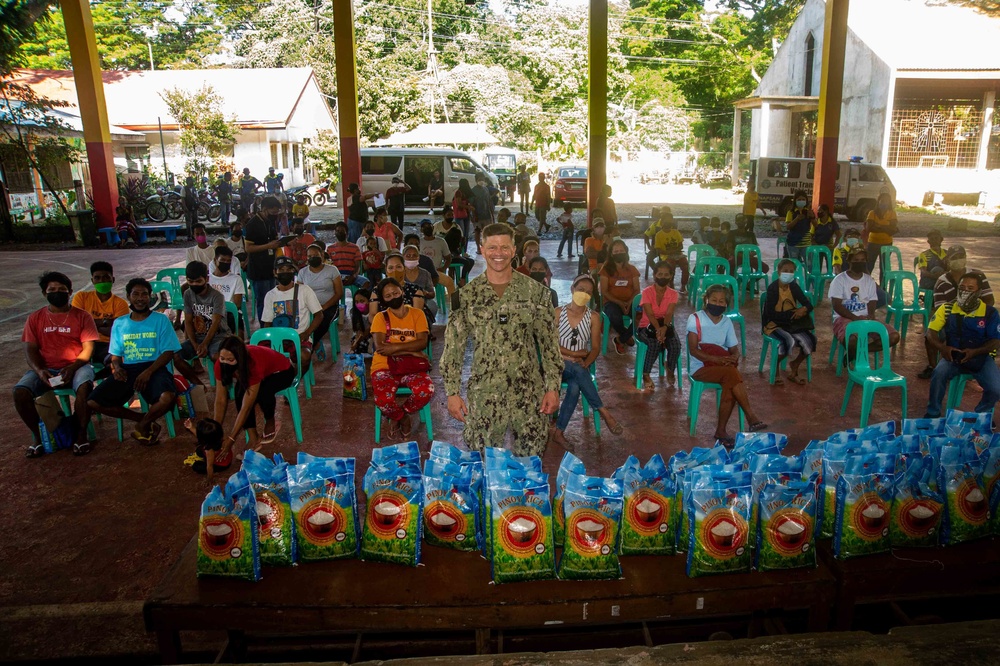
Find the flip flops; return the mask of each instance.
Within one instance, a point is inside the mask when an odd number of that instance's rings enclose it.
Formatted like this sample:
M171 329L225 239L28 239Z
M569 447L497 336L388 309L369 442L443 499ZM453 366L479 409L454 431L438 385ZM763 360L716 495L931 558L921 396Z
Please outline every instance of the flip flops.
M158 444L158 440L162 427L158 422L153 422L150 426L150 430L149 435L144 435L138 430L134 430L131 435L140 445L147 446L153 446Z
M764 422L758 421L753 423L748 426L748 432L755 432L763 430L769 426Z

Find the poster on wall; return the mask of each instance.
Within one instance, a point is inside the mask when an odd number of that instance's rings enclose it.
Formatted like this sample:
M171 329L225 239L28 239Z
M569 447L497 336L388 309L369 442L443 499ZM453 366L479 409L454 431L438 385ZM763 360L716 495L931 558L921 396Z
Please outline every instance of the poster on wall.
M10 212L16 223L21 224L36 225L43 224L46 220L38 201L37 193L13 193L9 194ZM60 209L52 192L44 191L43 196L46 213L49 218L58 215ZM74 190L58 191L58 197L68 209L75 203L76 195Z

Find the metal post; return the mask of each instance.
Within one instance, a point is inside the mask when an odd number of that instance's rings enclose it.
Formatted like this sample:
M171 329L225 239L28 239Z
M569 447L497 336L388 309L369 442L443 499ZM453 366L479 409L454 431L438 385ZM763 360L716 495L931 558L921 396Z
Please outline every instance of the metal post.
M343 209L345 222L347 218L347 205L348 199L347 186L351 183L357 183L361 186L361 166L359 140L357 82L353 9L351 0L333 0L335 53L338 100L337 104L342 182L339 202Z
M984 93L983 106L983 114L980 129L980 142L977 159L976 168L981 171L985 170L988 157L990 137L993 124L994 110L996 95L995 91L991 90Z
M826 4L817 130L817 146L812 203L813 208L825 203L833 210L834 204L843 85L849 6L849 0L827 0Z
M588 127L589 137L588 164L588 227L591 222L590 211L594 208L603 188L607 181L606 163L607 155L607 108L608 4L607 0L590 0L588 53L589 71Z
M164 182L165 184L169 181L169 176L165 151L164 139L163 135L162 124L160 117L158 117L158 123L159 137L161 145L161 153L163 162L164 170Z
M739 107L734 109L734 120L732 150L731 175L731 184L734 188L738 186L739 181L740 146L742 111Z

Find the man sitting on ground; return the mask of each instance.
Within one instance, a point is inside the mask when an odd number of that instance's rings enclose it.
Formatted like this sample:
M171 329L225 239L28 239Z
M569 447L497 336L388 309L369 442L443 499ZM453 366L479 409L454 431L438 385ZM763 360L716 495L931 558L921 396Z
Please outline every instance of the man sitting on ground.
M30 314L25 324L22 335L29 368L14 387L14 404L19 416L32 433L33 440L27 451L27 457L38 457L44 454L40 433L38 413L35 406L35 399L55 388L72 388L76 399L74 411L77 421L76 441L72 450L75 456L90 453L90 445L87 440L87 425L90 419L87 404L94 381L94 372L90 362L95 342L100 338L92 316L87 312L70 304L72 283L66 275L56 272L47 272L40 277L39 285L49 304Z
M184 325L186 340L182 346L182 356L185 360L192 361L196 358L209 359L214 362L218 355L222 342L232 332L226 320L225 299L221 293L210 285L208 266L201 262L190 262L185 269L185 275L188 288L184 294Z
M292 349L284 350L291 353L294 362L298 363L302 374L308 370L312 353L312 334L319 327L324 317L322 305L312 288L304 284L294 283L297 271L293 262L287 257L278 257L275 261L275 277L278 285L265 295L261 320L262 327L282 327L295 329L299 335L302 358L297 360ZM340 223L337 228L343 226L346 232L346 225Z
M110 353L112 358L112 376L94 389L87 404L95 412L111 417L137 422L132 437L145 446L157 444L161 428L157 420L174 407L176 388L168 366L182 347L166 315L150 311L151 285L143 278L134 278L126 285L126 295L132 311L130 315L116 320L111 331ZM148 405L146 414L123 407L136 392L140 393Z
M942 355L932 373L929 399L925 418L941 417L942 404L952 379L961 374L968 374L975 378L984 391L975 411L981 413L992 411L1000 396L1000 372L994 359L1000 346L1000 315L994 307L985 303L981 297L984 279L979 273L967 273L960 278L956 301L939 307L927 329L926 340Z
M361 251L356 244L348 241L348 229L346 223L340 222L335 225L335 233L336 241L326 247L326 251L333 265L340 271L343 284L347 286L353 285L359 288L368 288L370 284L369 280L363 275L363 259Z
M93 318L100 337L94 344L91 362L109 365L108 353L111 327L116 318L129 315L129 307L127 301L112 293L114 281L113 268L110 263L103 261L96 261L90 267L94 291L80 291L73 295L72 305L89 313Z
M833 335L840 343L844 345L847 326L851 321L870 320L886 328L890 346L895 346L899 341L900 337L893 327L875 319L878 298L875 282L867 272L867 253L863 247L856 247L847 256L847 269L836 276L831 283L829 293L833 309ZM857 337L851 340L845 360L854 358L856 349ZM882 349L876 338L872 338L869 344L869 352L888 351Z

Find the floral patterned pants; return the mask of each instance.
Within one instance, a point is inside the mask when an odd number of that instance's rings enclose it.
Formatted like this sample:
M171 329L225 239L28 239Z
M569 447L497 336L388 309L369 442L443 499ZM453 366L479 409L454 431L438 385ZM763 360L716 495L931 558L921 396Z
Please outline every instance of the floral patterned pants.
M379 370L371 375L374 399L376 404L386 417L394 421L399 421L407 414L416 413L430 401L434 394L434 388L432 380L426 372L416 373L398 377L387 370ZM408 387L411 391L411 395L400 405L396 398L396 390L400 387Z

